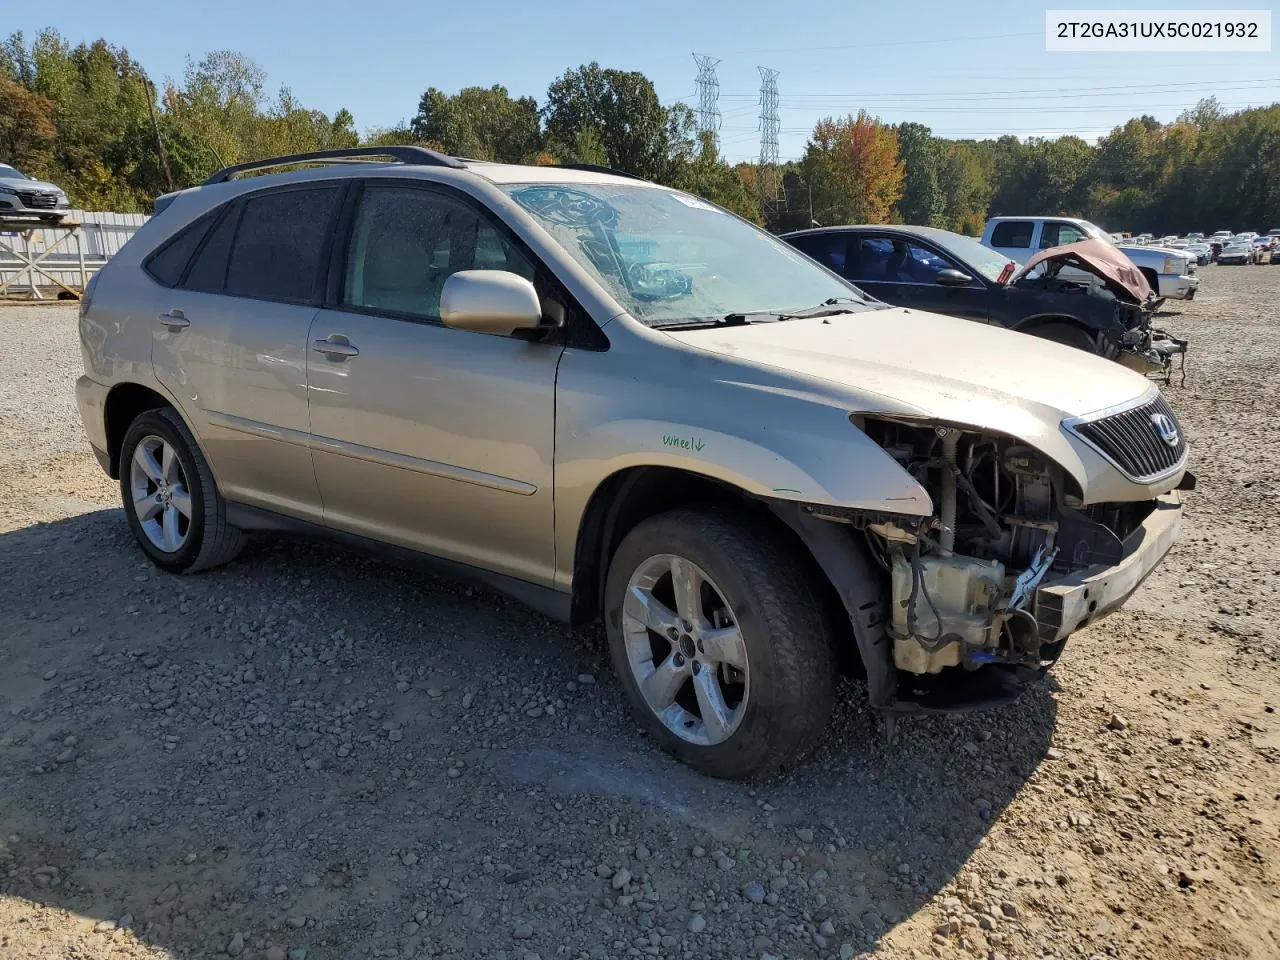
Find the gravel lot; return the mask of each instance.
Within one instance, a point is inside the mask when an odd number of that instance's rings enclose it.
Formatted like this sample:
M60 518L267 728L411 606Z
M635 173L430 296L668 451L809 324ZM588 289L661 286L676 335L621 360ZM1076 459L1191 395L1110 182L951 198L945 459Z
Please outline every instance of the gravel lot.
M0 913L0 957L15 958L243 957L253 960L345 960L356 957L783 957L1273 957L1280 956L1280 689L1280 558L1280 434L1274 426L1280 383L1280 268L1207 268L1195 303L1170 307L1169 328L1194 339L1187 386L1168 390L1194 443L1195 492L1182 542L1126 610L1074 638L1050 680L1010 708L962 717L908 718L891 746L853 684L818 755L786 779L750 786L705 780L668 760L635 732L597 633L575 634L501 599L325 545L261 538L230 568L185 579L158 573L129 539L117 497L84 443L71 392L80 363L71 306L0 307Z

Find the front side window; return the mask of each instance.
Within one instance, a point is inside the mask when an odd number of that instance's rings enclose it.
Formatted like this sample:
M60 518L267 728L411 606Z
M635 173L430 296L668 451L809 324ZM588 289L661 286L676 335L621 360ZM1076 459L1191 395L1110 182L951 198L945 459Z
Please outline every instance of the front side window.
M845 275L856 282L891 282L895 280L894 272L890 268L890 261L894 258L895 248L893 241L887 238L871 237L862 237L854 242L850 253L849 266Z
M505 270L534 281L535 270L528 258L474 208L438 192L394 186L372 185L365 190L355 218L345 268L342 301L343 305L438 321L441 295L447 277L460 270Z
M312 298L339 191L337 185L278 191L252 196L246 200L228 265L225 292L233 296L301 303Z
M1071 224L1059 222L1046 222L1043 227L1039 246L1041 250L1077 242L1088 238L1085 232Z
M651 327L716 319L732 314L784 313L814 306L834 298L877 305L854 287L827 272L797 250L722 209L689 195L649 185L608 183L520 183L502 187L576 261L635 318Z

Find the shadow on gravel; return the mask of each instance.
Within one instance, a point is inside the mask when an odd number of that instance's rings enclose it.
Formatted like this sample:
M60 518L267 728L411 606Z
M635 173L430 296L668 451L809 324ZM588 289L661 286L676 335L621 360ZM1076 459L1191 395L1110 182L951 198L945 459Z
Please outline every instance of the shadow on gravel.
M933 897L969 859L995 814L1009 802L1044 756L1055 724L1052 678L1008 708L963 716L905 718L891 746L853 681L817 753L786 778L749 785L710 781L667 759L637 735L612 677L600 636L574 633L505 600L325 545L263 538L227 569L184 579L151 568L129 538L120 510L105 510L0 535L0 893L66 908L97 956L143 941L185 957L306 955L312 960L355 956L627 956L834 956L846 942L860 954Z

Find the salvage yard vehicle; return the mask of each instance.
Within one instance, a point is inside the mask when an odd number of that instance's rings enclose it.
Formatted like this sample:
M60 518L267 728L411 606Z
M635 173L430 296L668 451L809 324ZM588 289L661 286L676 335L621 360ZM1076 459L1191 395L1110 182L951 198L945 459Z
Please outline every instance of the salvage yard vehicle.
M36 219L49 223L59 223L71 209L67 194L55 184L32 177L8 164L0 163L0 218Z
M896 225L864 225L810 229L782 235L783 239L876 298L892 305L931 311L999 325L1105 356L1144 373L1168 374L1174 354L1185 354L1186 344L1151 326L1158 299L1131 262L1113 247L1093 239L1040 252L1021 269L1008 258L963 235L931 227ZM1072 275L1060 276L1063 267L1073 268Z
M1189 447L1172 409L1149 380L1096 356L1007 330L883 304L755 226L693 195L597 168L517 166L456 159L418 147L385 147L307 154L239 165L156 202L156 213L94 278L81 305L82 375L76 395L92 449L120 487L126 521L141 549L160 570L189 574L232 561L249 531L307 531L403 556L427 558L571 623L602 619L621 684L644 727L667 749L705 773L736 778L767 773L800 757L826 724L842 669L864 669L872 707L889 715L1007 702L1054 663L1070 635L1120 606L1169 551L1179 529Z
M1240 241L1235 240L1227 242L1219 256L1217 262L1221 265L1247 265L1253 263L1255 258L1253 245L1248 241Z
M1022 264L1037 251L1088 239L1096 239L1114 245L1133 261L1159 296L1172 299L1193 300L1200 281L1195 275L1196 256L1188 252L1150 243L1143 245L1132 243L1115 244L1110 235L1097 226L1085 220L1063 217L995 217L987 221L981 243Z

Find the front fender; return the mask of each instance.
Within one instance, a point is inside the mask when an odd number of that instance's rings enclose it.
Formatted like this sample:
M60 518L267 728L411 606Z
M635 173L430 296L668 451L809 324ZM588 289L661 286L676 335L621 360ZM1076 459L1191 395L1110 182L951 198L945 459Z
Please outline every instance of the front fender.
M613 368L628 361L611 352L580 356L567 351L558 371L555 467L556 584L570 587L580 524L594 492L613 475L633 467L669 467L727 483L749 495L771 499L922 516L933 515L933 502L926 490L889 455L851 423L848 409L813 396L790 394L714 376L680 376L680 369L639 382L632 372Z

